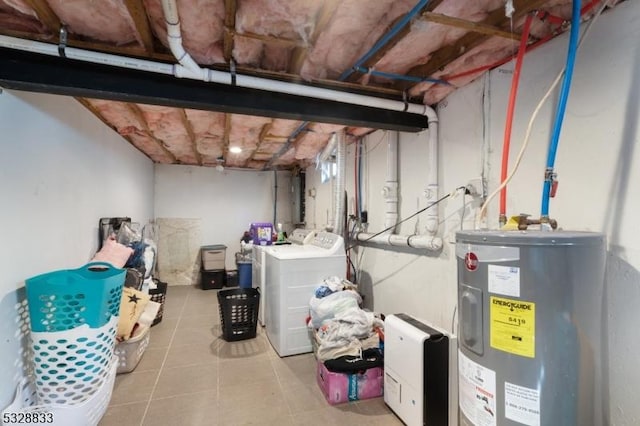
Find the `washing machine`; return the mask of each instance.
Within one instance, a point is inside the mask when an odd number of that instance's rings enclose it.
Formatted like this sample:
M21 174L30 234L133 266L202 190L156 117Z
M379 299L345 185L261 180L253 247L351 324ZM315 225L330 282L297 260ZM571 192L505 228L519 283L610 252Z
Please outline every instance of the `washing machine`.
M260 307L258 317L259 324L264 327L266 323L265 313L266 301L265 297L266 295L265 283L266 279L266 267L265 256L267 251L277 248L278 251L285 250L295 250L297 246L310 244L317 234L317 230L305 229L295 229L287 240L291 244L279 245L270 245L266 246L258 245L254 245L253 249L252 268L252 287L260 290Z
M309 302L314 293L315 288L325 279L332 276L345 277L346 271L346 258L343 238L339 235L326 232L318 232L311 242L305 245L275 246L264 252L266 273L265 298L265 316L267 337L280 357L312 352L312 347L305 320L309 314Z
M258 320L261 326L265 326L265 290L264 286L265 278L265 249L272 246L266 246L254 245L252 255L252 287L257 288L260 292L260 302L258 316Z

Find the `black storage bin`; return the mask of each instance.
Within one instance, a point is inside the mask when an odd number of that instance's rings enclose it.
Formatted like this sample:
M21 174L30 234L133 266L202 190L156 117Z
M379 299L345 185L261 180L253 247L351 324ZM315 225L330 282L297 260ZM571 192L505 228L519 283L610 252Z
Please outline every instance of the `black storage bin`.
M214 270L209 271L201 270L201 287L203 290L214 289L221 289L224 285L225 281L226 273L224 269Z
M162 321L164 307L168 286L168 284L154 279L154 283L158 286L156 289L148 289L150 300L159 303L161 305L155 318L151 325L154 326Z
M229 270L227 271L226 272L226 277L225 286L228 287L237 287L238 285L238 271L236 270Z
M250 288L246 289L242 288L236 289L224 290L217 293L223 336L224 340L229 341L235 341L248 339L256 337L256 330L259 306L260 295L258 289Z

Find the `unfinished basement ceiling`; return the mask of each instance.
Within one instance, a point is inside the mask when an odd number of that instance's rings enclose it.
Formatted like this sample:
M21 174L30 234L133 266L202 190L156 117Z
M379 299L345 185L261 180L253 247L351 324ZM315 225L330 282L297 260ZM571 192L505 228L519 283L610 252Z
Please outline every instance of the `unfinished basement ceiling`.
M425 3L396 36L392 37L356 69L355 65L390 29L420 2L413 0L177 0L185 50L203 67L227 71L234 62L238 73L352 91L356 90L370 95L433 105L455 90L516 55L525 17L536 10L528 42L531 48L567 30L571 12L571 0L432 0ZM232 167L252 169L305 167L312 162L334 132L346 126L312 122L303 127L303 121L83 98L80 102L156 163ZM67 27L69 46L170 63L176 62L168 49L166 25L160 0L0 0L0 34L58 44L61 26ZM583 19L588 20L603 0L584 0ZM351 140L376 129L346 127ZM231 153L229 147L239 147L243 152ZM505 12L512 4L514 12L508 17ZM379 73L394 74L391 79ZM610 7L619 1L609 0Z

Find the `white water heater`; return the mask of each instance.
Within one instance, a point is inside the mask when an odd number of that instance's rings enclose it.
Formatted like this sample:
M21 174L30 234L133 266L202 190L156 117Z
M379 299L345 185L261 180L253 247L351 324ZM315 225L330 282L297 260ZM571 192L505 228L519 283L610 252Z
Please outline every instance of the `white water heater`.
M456 337L405 314L389 315L385 318L384 379L384 401L407 426L435 425L440 426L457 426L457 342Z
M603 234L582 232L501 231L460 231L455 238L458 276L459 336L459 392L460 424L466 426L597 426L609 423L603 418L602 367L602 311L605 262L605 238Z

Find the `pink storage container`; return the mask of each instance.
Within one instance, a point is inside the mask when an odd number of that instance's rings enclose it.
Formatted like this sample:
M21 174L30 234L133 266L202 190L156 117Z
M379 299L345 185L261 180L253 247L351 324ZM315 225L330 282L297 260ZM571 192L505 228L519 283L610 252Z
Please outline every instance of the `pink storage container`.
M319 361L317 365L317 382L329 404L333 405L346 402L367 399L382 396L384 387L384 376L382 367L377 367L366 370L361 374L348 374L331 372L327 370L323 362Z

